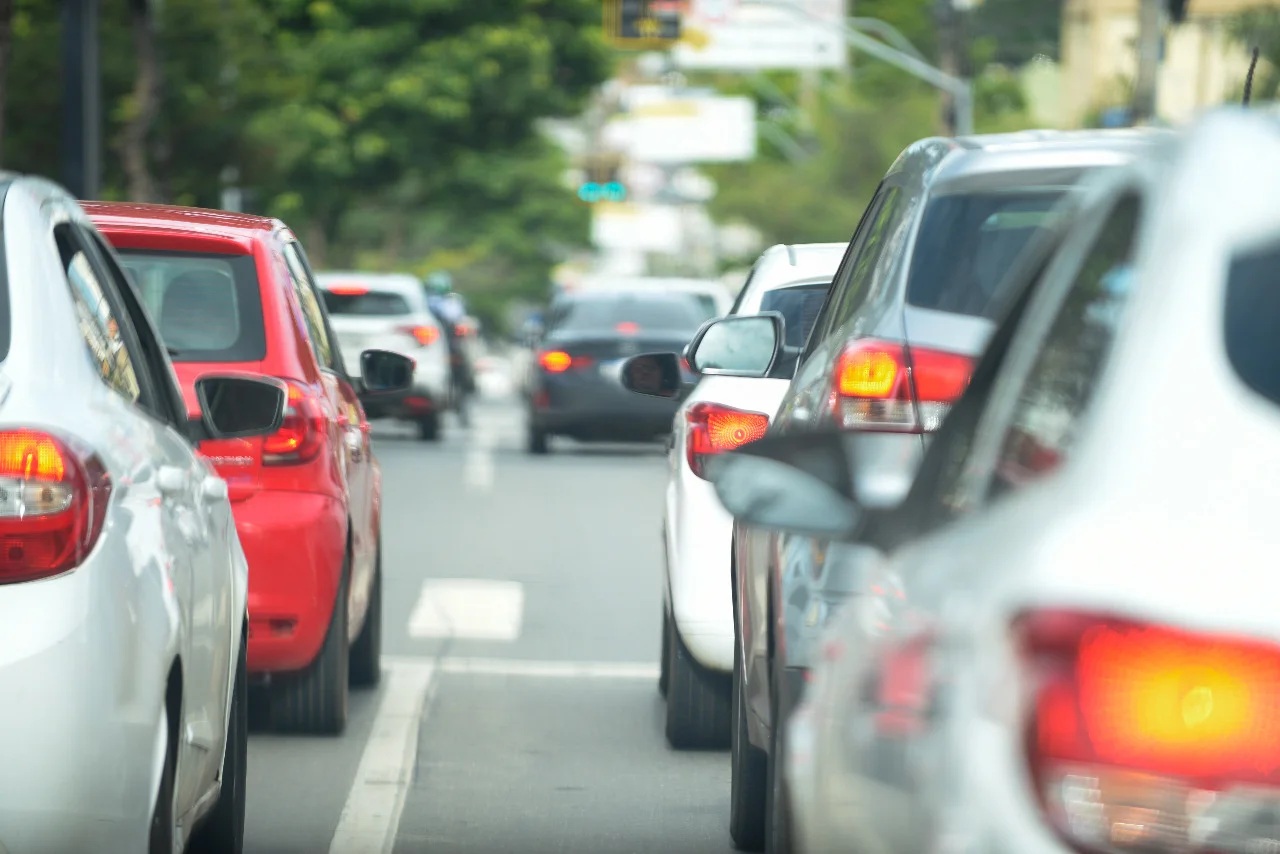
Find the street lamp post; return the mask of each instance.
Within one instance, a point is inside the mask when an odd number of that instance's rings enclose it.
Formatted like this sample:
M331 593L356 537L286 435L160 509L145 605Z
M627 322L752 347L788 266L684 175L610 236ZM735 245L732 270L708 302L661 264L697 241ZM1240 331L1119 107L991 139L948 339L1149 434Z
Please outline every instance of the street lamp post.
M101 79L99 58L98 20L99 0L63 0L62 13L61 64L63 75L61 146L61 170L63 183L74 196L81 199L95 198L100 194L101 176Z

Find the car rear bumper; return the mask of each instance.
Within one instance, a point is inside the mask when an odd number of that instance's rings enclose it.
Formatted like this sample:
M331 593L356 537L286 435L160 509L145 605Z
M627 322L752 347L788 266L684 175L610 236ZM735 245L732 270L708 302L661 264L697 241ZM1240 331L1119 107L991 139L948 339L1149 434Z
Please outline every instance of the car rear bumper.
M248 601L249 623L247 662L251 674L300 670L315 660L329 626L344 563L346 544L346 514L340 502L329 496L306 492L263 491L234 506L237 529L249 567Z
M669 433L679 404L676 400L640 395L626 390L615 380L590 372L574 372L561 375L543 374L532 383L530 406L531 419L542 430L581 438L622 439L647 439Z
M362 404L369 419L390 418L404 420L418 420L438 413L446 407L446 395L436 389L419 386L399 392L362 397Z

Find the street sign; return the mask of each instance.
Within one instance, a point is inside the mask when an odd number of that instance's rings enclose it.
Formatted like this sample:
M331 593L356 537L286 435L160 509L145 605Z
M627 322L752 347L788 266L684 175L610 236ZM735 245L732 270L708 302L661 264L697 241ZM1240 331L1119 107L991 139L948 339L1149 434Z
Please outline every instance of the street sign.
M736 162L752 160L756 154L756 105L753 98L742 96L673 96L664 92L653 98L634 99L627 113L609 123L604 134L610 143L625 151L634 160L656 164L677 164L711 162Z
M681 38L681 19L685 4L669 0L603 0L603 22L605 37L616 47L623 49L643 50L668 48Z
M694 0L689 12L685 15L680 42L673 49L673 60L682 69L735 71L836 69L846 67L847 57L845 0L797 0L793 2L757 3L734 0Z

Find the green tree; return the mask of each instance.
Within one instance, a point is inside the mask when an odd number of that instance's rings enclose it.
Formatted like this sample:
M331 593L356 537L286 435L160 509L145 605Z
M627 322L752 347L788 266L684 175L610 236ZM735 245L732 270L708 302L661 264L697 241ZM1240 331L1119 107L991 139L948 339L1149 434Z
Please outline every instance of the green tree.
M1280 9L1270 6L1260 5L1243 12L1229 22L1228 31L1236 41L1246 48L1258 47L1260 59L1255 75L1251 97L1255 101L1274 100L1280 92ZM1242 77L1237 93L1232 100L1237 100L1242 93L1244 81Z
M1063 0L985 0L972 11L970 31L975 59L978 64L993 61L1016 67L1024 64L1038 55L1043 55L1055 60L1059 57L1059 50L1063 12Z

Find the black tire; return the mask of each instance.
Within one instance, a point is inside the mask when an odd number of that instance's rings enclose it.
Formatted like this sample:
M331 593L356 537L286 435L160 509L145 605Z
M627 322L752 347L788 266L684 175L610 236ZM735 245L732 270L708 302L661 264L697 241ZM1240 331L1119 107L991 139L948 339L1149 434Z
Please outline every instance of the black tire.
M438 414L434 413L423 417L417 421L419 439L423 441L438 441L440 437L440 420Z
M765 849L766 833L767 789L769 781L768 755L750 743L748 732L747 705L742 686L742 670L741 653L735 649L735 670L733 678L732 697L735 712L731 740L731 794L730 833L735 849L742 851L759 852Z
M703 668L692 656L680 636L674 618L668 621L669 647L669 683L666 710L665 735L671 747L678 750L693 749L722 749L730 746L731 715L731 677Z
M670 637L669 624L670 620L666 606L663 606L660 669L658 684L659 695L665 699L668 694L670 675L669 667L670 649Z
M297 673L281 674L273 680L270 689L270 717L273 728L279 731L296 733L338 735L345 729L348 713L349 689L348 605L347 600L349 565L344 565L342 575L328 631L316 659L305 669Z
M786 722L781 719L779 695L784 676L771 661L771 721L770 748L767 758L768 767L765 812L766 828L765 851L769 854L791 854L790 807L784 772L786 760Z
M371 688L379 685L381 673L382 619L383 603L380 537L375 560L374 574L370 586L370 599L364 624L350 650L349 680L352 687Z
M527 429L527 449L530 454L539 455L544 455L548 453L549 447L548 436L546 432L537 427L531 420Z
M166 721L167 727L165 760L152 818L148 848L148 854L172 854L174 845L175 825L174 807L177 753L176 735L178 726L177 722L168 720L168 709L166 709Z
M248 707L247 696L248 688L246 654L247 626L240 645L222 775L222 789L218 801L211 812L197 829L187 848L187 854L241 854L244 847L244 829L246 806Z

